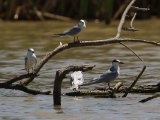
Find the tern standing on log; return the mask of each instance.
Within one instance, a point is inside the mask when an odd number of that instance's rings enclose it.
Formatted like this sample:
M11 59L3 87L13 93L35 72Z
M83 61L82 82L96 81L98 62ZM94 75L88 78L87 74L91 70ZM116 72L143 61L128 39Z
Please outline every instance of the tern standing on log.
M78 24L67 30L62 33L55 34L55 35L62 36L74 36L74 43L76 38L78 42L79 41L78 36L79 33L85 28L86 28L86 25L84 20L80 20L80 22Z
M81 71L76 71L72 73L71 76L70 82L71 86L71 89L74 90L78 91L80 85L82 85L84 81L83 75Z
M29 48L27 52L27 54L25 58L25 69L28 73L29 75L29 71L31 68L33 73L33 70L37 63L37 59L35 53L34 54L34 49L33 48Z
M119 64L125 64L119 60L115 59L112 61L112 65L109 70L105 72L105 73L101 75L97 78L93 79L93 81L86 83L85 83L80 86L85 86L95 84L105 82L103 83L108 83L108 87L110 88L110 82L114 81L118 76L120 73L120 69Z

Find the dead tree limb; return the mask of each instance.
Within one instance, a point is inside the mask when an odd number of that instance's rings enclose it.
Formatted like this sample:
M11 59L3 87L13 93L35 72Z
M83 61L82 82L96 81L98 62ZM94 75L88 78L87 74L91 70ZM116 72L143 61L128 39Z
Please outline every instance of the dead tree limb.
M134 6L131 6L131 8L142 11L149 11L151 9L149 8L142 8Z
M56 74L54 82L53 95L53 99L54 105L61 105L61 86L62 82L66 75L67 74L72 71L81 71L86 72L84 71L92 70L95 65L94 66L92 65L93 66L89 65L82 65L80 66L69 66L57 71Z
M143 62L144 62L142 58L137 54L129 47L123 43L121 42L119 43L131 51L134 55L138 57L140 61L141 60Z
M137 14L138 13L134 13L134 14L131 20L130 24L130 28L133 28L134 30L133 23L134 21Z
M43 91L33 90L26 87L22 85L18 84L14 84L8 85L4 84L0 86L0 88L10 89L19 90L20 90L27 93L34 95L41 94L48 95L52 92L50 91Z
M155 98L156 98L160 97L160 94L156 94L152 96L141 100L138 102L144 103Z
M133 86L134 88L134 86L137 82L145 70L146 68L146 66L144 66L142 70L134 81L131 85L126 91L124 95L121 97L126 97L132 88Z
M14 83L20 80L31 77L36 77L38 75L34 74L26 74L22 75L15 77L12 79L5 82L5 84L9 85L10 84Z
M128 27L122 27L123 30L128 31L134 32L139 30L137 28L136 30L133 26L133 23L137 14L138 13L134 13L134 14L130 22L130 26Z

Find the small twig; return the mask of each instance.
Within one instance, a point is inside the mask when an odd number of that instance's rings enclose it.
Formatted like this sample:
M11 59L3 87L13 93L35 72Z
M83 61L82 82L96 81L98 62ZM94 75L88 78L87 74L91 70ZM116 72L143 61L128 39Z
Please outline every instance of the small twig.
M122 27L122 30L136 32L134 31L138 31L138 29L136 29L133 27L133 23L137 14L138 13L134 13L133 17L132 18L130 23L130 27L129 28L125 27Z
M160 94L155 94L157 95L154 95L150 97L140 100L139 102L144 103L155 98L160 97Z
M133 25L133 21L134 21L137 14L138 13L134 13L134 14L131 20L130 24L130 28L134 28Z
M133 8L137 10L144 11L149 11L151 9L149 8L142 8L134 6L131 6L131 8Z
M144 66L142 70L134 81L131 85L125 92L125 94L121 97L126 97L132 88L133 86L134 88L134 86L142 75L146 68L146 66Z
M133 50L123 43L121 41L120 44L124 46L131 51L134 55L138 57L140 61L141 60L143 62L144 62L142 58L136 54Z

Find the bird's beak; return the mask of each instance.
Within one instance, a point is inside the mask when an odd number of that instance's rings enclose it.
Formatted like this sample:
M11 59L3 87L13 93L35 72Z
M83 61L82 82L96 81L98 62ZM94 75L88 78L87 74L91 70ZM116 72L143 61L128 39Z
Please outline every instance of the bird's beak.
M120 64L124 64L124 62L119 62Z

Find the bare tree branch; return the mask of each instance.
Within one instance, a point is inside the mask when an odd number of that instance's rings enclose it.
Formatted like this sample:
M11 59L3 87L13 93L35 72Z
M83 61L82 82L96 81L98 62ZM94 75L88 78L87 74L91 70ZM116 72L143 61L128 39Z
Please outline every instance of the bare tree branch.
M134 81L131 85L126 91L124 95L121 97L126 97L132 88L137 82L142 75L146 68L146 66L144 66L142 70Z
M34 74L23 74L25 75L21 75L14 78L5 82L5 84L7 84L8 85L23 79L31 77L36 77L38 75Z
M138 13L134 13L133 17L132 18L130 23L130 27L129 28L125 27L122 27L122 30L136 32L134 31L138 31L138 29L136 29L133 27L133 23L137 14Z
M156 94L152 96L141 100L138 102L144 103L155 98L156 98L160 97L160 94Z
M144 62L142 58L138 55L130 48L126 45L124 43L120 42L120 44L121 44L128 49L136 56L140 59L138 60L142 60L140 61Z
M33 90L28 88L24 86L19 84L15 84L9 85L4 84L3 87L1 84L0 88L11 89L20 90L30 94L36 95L39 94L43 94L48 95L52 92L50 91L43 91Z
M125 11L124 11L120 21L119 25L117 29L117 35L115 37L116 39L120 38L122 28L124 24L127 14L129 10L136 0L132 0L126 8Z
M134 21L137 14L138 13L134 13L134 14L131 20L130 24L130 28L134 28L133 25L133 21Z
M134 6L131 6L131 8L133 8L137 10L144 11L149 11L151 9L149 8L142 8Z

